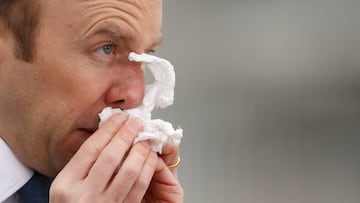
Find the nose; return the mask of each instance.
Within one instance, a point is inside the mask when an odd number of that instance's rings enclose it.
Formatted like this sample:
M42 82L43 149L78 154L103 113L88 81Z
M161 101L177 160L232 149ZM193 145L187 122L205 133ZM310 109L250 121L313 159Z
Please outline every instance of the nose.
M107 106L111 106L113 108L119 108L123 110L130 109L139 106L142 102L144 95L144 72L141 67L141 64L137 63L132 63L127 67L123 67L116 75L115 81L108 92L105 98L105 102Z

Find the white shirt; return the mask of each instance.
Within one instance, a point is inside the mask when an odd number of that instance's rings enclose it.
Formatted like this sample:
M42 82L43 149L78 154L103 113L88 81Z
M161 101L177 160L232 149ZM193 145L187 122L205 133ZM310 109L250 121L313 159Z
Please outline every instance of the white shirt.
M15 202L14 194L31 178L34 172L30 168L26 166L21 162L18 159L8 146L4 141L4 140L0 138L0 196L0 203L10 203Z

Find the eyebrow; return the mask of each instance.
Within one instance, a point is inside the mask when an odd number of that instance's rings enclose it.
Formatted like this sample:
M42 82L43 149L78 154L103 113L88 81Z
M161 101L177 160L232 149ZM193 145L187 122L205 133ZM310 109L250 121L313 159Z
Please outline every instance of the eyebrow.
M85 35L88 35L84 38L88 39L94 37L92 36L101 35L108 35L112 38L117 41L127 39L132 40L132 39L131 35L124 35L124 33L120 31L121 30L112 24L106 24L104 25L103 25L98 28L96 28L94 32L91 32L90 30L90 34L86 33Z

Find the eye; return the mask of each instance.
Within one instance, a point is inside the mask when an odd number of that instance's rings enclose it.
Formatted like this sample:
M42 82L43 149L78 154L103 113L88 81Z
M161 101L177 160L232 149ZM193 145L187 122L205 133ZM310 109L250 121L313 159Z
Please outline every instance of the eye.
M155 49L150 49L145 52L148 54L155 54L156 50L155 52Z
M114 44L106 44L104 45L103 45L100 47L96 49L96 53L97 52L104 55L109 56L114 55L116 45Z

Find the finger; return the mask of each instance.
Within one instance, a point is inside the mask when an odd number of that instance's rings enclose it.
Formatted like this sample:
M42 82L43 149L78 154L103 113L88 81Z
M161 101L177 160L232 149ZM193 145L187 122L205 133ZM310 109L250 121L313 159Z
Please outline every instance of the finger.
M127 157L112 181L106 192L109 197L113 197L117 201L123 201L138 178L145 162L151 150L151 145L147 142L139 142L132 147Z
M162 149L162 153L165 154L169 154L175 152L179 150L179 145L174 144L174 142L172 138L169 138L165 144Z
M163 160L159 157L157 163L154 176L153 178L156 183L157 181L158 180L162 180L157 182L159 182L163 184L170 185L168 186L175 185L179 185L179 183L177 179L172 173ZM164 181L165 180L167 181Z
M167 166L170 166L174 164L178 161L179 153L179 146L174 144L172 141L170 141L163 147L162 152L162 153L160 156L164 161ZM175 167L170 170L172 171L175 176L176 174L176 167Z
M164 202L183 202L178 200L183 198L183 191L178 180L172 173L162 159L159 156L157 163L157 165L152 181L150 185L152 191L152 195L156 197L163 197Z
M136 119L129 119L111 140L101 153L93 166L90 170L88 175L86 179L87 184L95 186L99 190L104 191L113 176L114 173L117 172L119 166L125 155L129 149L132 145L135 138L138 134L142 128L140 121Z
M151 152L144 165L141 173L139 177L134 184L124 201L125 202L133 203L134 202L141 202L145 194L145 193L149 187L151 181L156 167L158 155L154 152Z
M62 174L67 174L68 177L72 179L82 179L88 174L89 170L94 163L105 146L107 145L114 135L128 118L125 114L117 113L108 119L101 128L100 128L91 136L86 140L68 163L62 171Z

